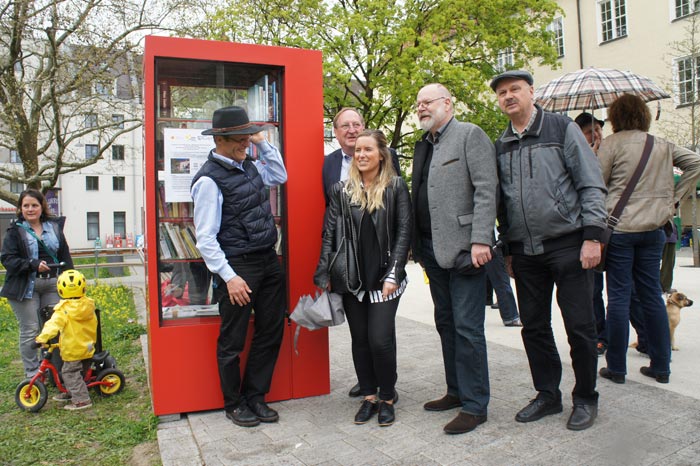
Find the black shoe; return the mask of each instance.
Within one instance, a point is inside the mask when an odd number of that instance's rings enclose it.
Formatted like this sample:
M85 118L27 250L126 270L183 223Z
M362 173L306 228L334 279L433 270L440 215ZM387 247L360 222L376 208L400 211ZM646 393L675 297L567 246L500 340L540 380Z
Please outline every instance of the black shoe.
M279 416L277 412L269 407L265 402L255 402L253 403L249 403L248 405L253 414L262 422L269 423L278 422Z
M463 406L462 405L460 400L458 397L451 395L447 394L441 398L436 400L430 401L424 404L424 409L430 411L444 411Z
M226 417L232 421L236 425L244 427L251 427L256 426L260 424L260 420L256 416L245 403L243 403L231 411L226 411Z
M362 403L358 411L355 416L354 423L357 424L363 424L369 421L374 414L378 411L378 402L375 400L374 402L365 399Z
M499 304L496 302L497 303L490 304L491 309L497 309L499 308Z
M564 410L561 401L549 401L536 398L530 401L530 403L516 414L515 419L518 422L531 422L536 421L545 416L560 413Z
M460 434L469 432L475 429L479 425L484 423L488 420L486 415L474 415L461 411L454 419L445 426L443 430L448 434Z
M640 367L640 372L644 375L651 378L655 378L655 380L659 383L669 383L669 375L667 374L657 374L652 371L650 367L644 366Z
M608 379L615 383L620 384L625 384L625 374L617 374L610 371L607 367L604 367L599 370L599 375L604 378Z
M361 395L360 390L360 386L359 382L353 386L350 390L348 394L349 397L358 397Z
M399 395L397 391L395 389L393 400L393 404L395 404L397 403L399 399Z
M392 425L395 422L394 405L381 401L380 400L378 408L378 420L379 426L383 427ZM357 424L357 417L356 422Z
M597 416L597 405L575 404L571 414L567 423L567 429L577 431L584 430L592 426Z

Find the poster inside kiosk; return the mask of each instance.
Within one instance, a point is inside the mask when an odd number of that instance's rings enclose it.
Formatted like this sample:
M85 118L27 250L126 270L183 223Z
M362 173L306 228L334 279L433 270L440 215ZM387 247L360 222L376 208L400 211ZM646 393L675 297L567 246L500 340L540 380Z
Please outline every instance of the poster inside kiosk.
M167 319L213 316L218 315L218 304L211 304L211 275L207 270L196 247L196 239L193 221L193 208L190 190L192 179L206 161L213 144L212 137L201 135L201 129L164 128L164 170L159 173L161 205L160 241L161 257L168 262L168 271L161 272L162 318Z

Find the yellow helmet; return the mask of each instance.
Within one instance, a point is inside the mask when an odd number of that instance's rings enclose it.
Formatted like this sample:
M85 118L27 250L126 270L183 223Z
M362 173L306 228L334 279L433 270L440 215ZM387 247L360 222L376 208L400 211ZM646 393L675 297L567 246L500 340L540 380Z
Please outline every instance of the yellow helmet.
M86 280L82 273L73 269L69 269L60 274L57 280L57 290L60 297L64 299L69 298L78 298L85 295L86 285Z

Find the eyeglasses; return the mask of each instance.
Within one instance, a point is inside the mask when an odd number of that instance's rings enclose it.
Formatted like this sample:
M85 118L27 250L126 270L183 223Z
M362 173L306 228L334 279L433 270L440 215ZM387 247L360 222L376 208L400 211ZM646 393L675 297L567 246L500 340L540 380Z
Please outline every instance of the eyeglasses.
M352 129L350 128L358 130L362 128L364 126L360 123L356 122L354 123L346 123L338 127L342 130L345 131Z
M447 99L447 97L436 97L438 98L431 99L429 100L419 101L415 103L415 109L417 110L421 108L422 107L427 107L432 103L438 100L443 99Z
M250 138L250 135L247 135L243 136L236 137L228 136L222 136L223 139L228 142L234 142L240 144L245 142L249 142Z

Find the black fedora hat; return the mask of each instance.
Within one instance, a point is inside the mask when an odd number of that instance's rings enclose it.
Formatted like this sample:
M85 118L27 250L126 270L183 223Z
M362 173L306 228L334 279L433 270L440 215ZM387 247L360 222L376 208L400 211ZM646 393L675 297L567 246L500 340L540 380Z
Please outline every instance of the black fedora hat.
M263 130L263 127L250 123L247 113L242 107L236 106L230 106L215 110L212 119L212 128L203 131L201 135L241 135L254 134Z

